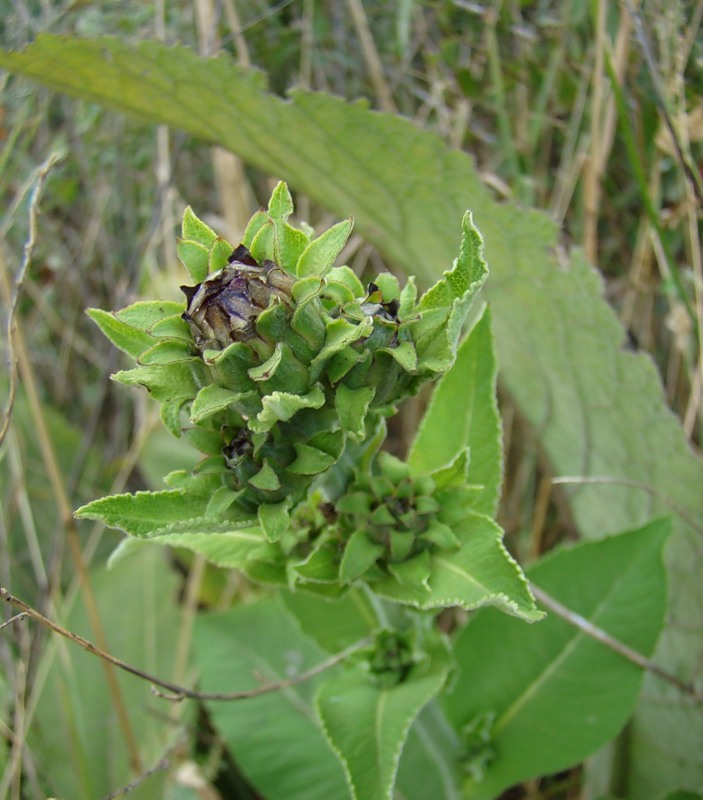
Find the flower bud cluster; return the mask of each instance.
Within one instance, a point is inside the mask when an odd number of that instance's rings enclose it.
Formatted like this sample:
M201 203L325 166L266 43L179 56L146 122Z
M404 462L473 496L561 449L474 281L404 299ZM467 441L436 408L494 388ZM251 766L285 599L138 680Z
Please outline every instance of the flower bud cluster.
M162 419L175 436L184 436L206 455L191 477L177 473L168 481L172 487L208 496L207 514L220 515L230 508L255 514L269 542L276 542L288 528L291 513L314 485L323 485L350 446L363 446L400 401L450 366L463 315L456 311L470 292L452 296L454 282L444 279L419 300L412 277L402 289L395 275L383 272L365 287L350 268L333 266L352 228L350 219L334 226L318 237L287 223L294 206L284 183L278 185L268 206L253 216L241 243L236 248L217 235L187 208L177 252L194 283L182 286L186 306L168 302L140 302L112 315L95 310L94 318L114 343L136 358L138 367L113 376L122 383L143 385L162 405ZM437 511L430 492L408 480L397 485L381 474L357 491L369 497L370 541L384 552L378 563L397 564L420 555L438 533L426 519ZM340 514L354 517L352 505L339 509Z
M429 576L431 555L438 550L456 550L460 544L451 526L452 515L464 507L463 488L441 489L432 475L413 476L408 465L386 452L378 454L371 473L358 472L347 493L336 502L337 522L344 545L340 568L340 579L346 583L362 578L368 582L385 579L390 575L401 583L421 584Z

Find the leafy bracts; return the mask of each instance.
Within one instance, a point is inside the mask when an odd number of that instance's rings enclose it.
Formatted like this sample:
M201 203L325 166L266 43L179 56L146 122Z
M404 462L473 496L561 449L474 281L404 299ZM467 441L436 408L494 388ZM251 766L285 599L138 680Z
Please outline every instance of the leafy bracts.
M384 438L384 422L401 400L452 367L468 306L487 276L480 237L467 213L463 221L461 250L452 270L420 298L412 278L403 287L391 273L382 273L365 287L350 268L333 266L351 231L351 220L340 222L315 239L308 228L294 228L288 221L294 207L286 185L279 182L266 209L256 212L237 248L219 237L187 208L177 251L193 282L181 287L186 302L138 302L115 314L93 309L88 312L111 342L137 360L137 367L114 375L120 383L143 386L162 406L162 420L174 435L183 436L205 455L193 473L174 472L165 479L172 492L109 497L80 508L80 516L97 517L127 532L193 548L222 564L239 567L257 580L336 594L360 579L394 600L423 608L496 602L526 617L535 611L519 570L502 548L498 526L474 513L467 481L468 452L433 475L414 475L404 463L376 452ZM472 575L461 585L440 569L441 555L450 561L483 541L500 565L507 582L487 585ZM169 495L192 513L158 516Z
M482 261L471 271L459 262L451 275L418 301L412 280L402 290L395 276L385 272L365 288L348 267L332 267L351 230L351 220L340 223L317 238L287 223L293 205L285 184L278 184L267 209L257 212L247 229L243 243L234 249L187 210L177 252L196 284L184 287L186 310L171 303L137 303L115 314L94 310L88 312L114 344L136 357L139 367L113 376L122 383L143 385L162 404L164 421L175 435L184 434L208 456L205 466L209 475L218 474L222 497L253 512L263 504L300 501L315 478L335 466L350 439L361 442L380 416L389 415L400 400L450 365L460 328L448 340L447 332L486 276ZM465 235L477 235L466 218Z

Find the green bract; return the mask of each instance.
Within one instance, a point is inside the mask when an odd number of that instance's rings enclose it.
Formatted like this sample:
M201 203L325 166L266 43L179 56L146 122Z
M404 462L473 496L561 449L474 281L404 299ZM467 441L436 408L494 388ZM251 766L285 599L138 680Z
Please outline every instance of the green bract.
M164 423L175 436L185 436L204 456L193 473L176 472L165 478L172 492L107 497L82 508L79 515L97 517L134 535L148 536L200 550L218 563L239 567L256 580L337 594L360 579L394 600L423 608L496 602L518 614L535 612L518 568L502 549L498 526L472 511L472 492L467 485L468 452L463 452L445 469L429 475L414 475L406 464L385 454L375 455L385 436L384 419L395 412L398 402L452 367L468 307L487 275L480 236L466 213L459 259L437 284L420 297L412 277L403 287L395 276L385 271L365 286L348 266L333 266L351 231L352 220L342 221L315 238L307 227L295 228L288 221L294 207L287 186L279 182L267 207L254 214L238 247L224 241L187 208L177 251L193 282L181 287L186 302L138 302L115 314L93 309L88 312L114 344L136 359L137 367L114 375L120 383L142 385L161 404ZM439 557L462 556L462 571L477 541L491 548L509 577L507 588L484 586L478 595L464 596L465 587L450 579ZM175 517L164 510L172 505L191 510ZM216 545L205 541L212 534L220 537Z

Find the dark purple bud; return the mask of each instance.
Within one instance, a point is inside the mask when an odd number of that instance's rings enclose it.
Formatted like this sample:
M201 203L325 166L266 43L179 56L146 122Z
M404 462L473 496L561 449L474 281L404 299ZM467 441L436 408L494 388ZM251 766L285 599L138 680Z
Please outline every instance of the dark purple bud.
M295 279L272 261L267 260L259 264L245 246L241 245L234 250L227 266L217 272L210 275L200 284L180 287L186 297L188 305L183 317L189 324L199 349L223 349L235 341L245 341L256 335L255 322L261 312L275 302L292 303L291 292Z

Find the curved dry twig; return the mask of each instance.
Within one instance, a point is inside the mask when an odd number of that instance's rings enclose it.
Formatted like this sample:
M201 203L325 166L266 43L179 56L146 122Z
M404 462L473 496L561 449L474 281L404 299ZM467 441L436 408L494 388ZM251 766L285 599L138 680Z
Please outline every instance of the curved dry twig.
M106 652L83 637L67 629L48 618L0 586L0 600L4 600L13 606L20 609L27 616L78 645L88 652L135 676L166 690L171 694L166 694L156 689L152 689L158 697L173 701L189 699L220 701L233 701L247 699L302 683L340 663L356 652L370 645L370 639L364 639L354 644L294 677L262 685L253 689L229 693L211 693L198 691L162 679L136 667Z
M530 581L530 588L535 597L548 609L567 622L641 668L659 677L675 686L688 695L693 696L697 703L703 702L703 698L692 683L687 682L668 672L640 653L609 634L576 612L565 606Z
M8 374L9 378L8 397L0 425L0 446L4 440L8 432L16 395L17 373L17 365L14 353L13 338L14 318L19 295L23 281L29 266L36 238L36 222L38 214L38 206L45 181L51 168L60 160L61 156L57 153L52 153L39 167L36 172L36 179L30 195L29 210L29 234L24 246L22 262L11 287L6 285L4 273L2 285L3 294L7 294L6 302L8 306L6 328Z

